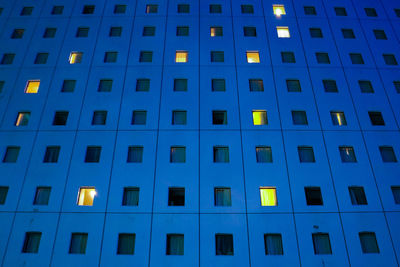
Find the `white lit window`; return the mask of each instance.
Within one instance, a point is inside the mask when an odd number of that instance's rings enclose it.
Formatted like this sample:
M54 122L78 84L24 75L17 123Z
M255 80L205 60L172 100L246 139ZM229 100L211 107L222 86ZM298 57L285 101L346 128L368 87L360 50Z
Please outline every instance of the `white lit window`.
M78 202L78 206L92 206L94 201L94 197L95 197L97 193L94 187L81 187L79 190Z
M257 51L247 51L246 54L247 58L247 62L250 63L260 63L260 61L259 52Z
M29 80L26 85L25 89L25 93L31 93L35 94L38 93L39 88L40 84L40 80Z
M285 26L277 26L276 28L277 30L278 38L290 38L290 35L289 28Z
M186 51L176 51L176 55L175 60L176 63L184 63L188 62L188 52Z
M276 17L279 17L283 15L286 15L285 9L284 5L273 5L273 12Z

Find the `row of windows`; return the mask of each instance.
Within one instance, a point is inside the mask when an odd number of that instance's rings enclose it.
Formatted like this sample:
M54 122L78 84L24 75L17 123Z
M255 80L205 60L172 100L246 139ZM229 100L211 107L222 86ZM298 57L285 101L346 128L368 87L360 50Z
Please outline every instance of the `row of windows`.
M214 206L219 207L223 206L228 207L232 206L231 188L227 187L214 187ZM306 204L309 206L323 206L323 201L321 187L311 186L304 187ZM278 206L277 190L276 187L260 187L260 202L261 206ZM97 194L95 187L80 187L77 199L77 206L93 206L95 198ZM168 192L168 206L185 206L185 187L169 187ZM349 195L352 205L368 205L367 198L363 186L348 186ZM139 206L139 187L126 187L123 189L122 206ZM49 186L38 186L34 196L33 205L40 205L44 206L49 204L51 189ZM0 205L4 205L6 201L9 189L9 186L0 186ZM391 186L391 189L395 204L400 204L400 186Z
M225 233L217 233L215 236L215 255L223 255L230 256L234 255L234 241L233 234ZM282 234L278 233L266 233L264 236L265 255L284 255L282 238ZM119 233L116 250L116 254L129 255L134 255L135 251L136 236L135 233ZM166 255L184 255L184 234L178 233L166 234ZM313 246L315 255L332 254L331 241L330 243L329 233L319 233L312 233ZM380 253L375 233L373 232L358 232L362 252L366 254L373 253ZM88 233L72 233L69 248L69 254L85 254L88 240ZM38 253L42 232L26 232L22 250L22 253Z
M256 146L255 149L257 163L273 163L271 146ZM170 163L186 163L186 146L170 146ZM298 146L297 148L300 163L316 163L313 147L309 146ZM218 163L229 163L229 146L213 146L213 162ZM129 163L139 163L143 162L143 156L144 146L128 146L127 161ZM353 146L339 146L338 148L341 161L345 163L353 163L357 162L356 155ZM100 146L87 146L84 162L89 163L96 163L100 162L100 158L102 147ZM61 148L60 146L48 146L46 148L43 160L44 163L57 163ZM393 163L398 161L394 151L393 147L389 146L378 146L383 163ZM20 146L8 146L5 151L2 163L13 163L17 162L20 151Z

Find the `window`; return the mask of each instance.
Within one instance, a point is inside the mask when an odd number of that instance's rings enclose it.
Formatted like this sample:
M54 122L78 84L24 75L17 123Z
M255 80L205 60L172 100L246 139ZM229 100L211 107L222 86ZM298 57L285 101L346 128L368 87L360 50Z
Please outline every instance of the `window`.
M4 53L0 64L3 65L8 65L12 64L15 57L15 54L11 53L5 53L5 55Z
M176 36L189 36L189 27L187 26L177 26L176 31Z
M37 53L36 57L34 61L34 64L46 64L47 62L47 58L48 60L49 53Z
M17 118L15 124L15 126L19 127L20 126L26 126L28 125L31 114L30 112L18 112Z
M59 146L47 146L46 148L44 157L43 162L46 163L57 163L58 161L60 150L61 147Z
M290 34L289 29L288 27L278 26L276 27L278 38L290 38Z
M77 201L78 206L93 206L94 198L95 197L97 193L94 187L81 187L79 190L78 201L78 203Z
M57 29L55 28L46 28L43 35L43 38L54 38L56 34Z
M317 14L316 10L314 6L304 6L304 14L307 15L315 15Z
M257 36L256 27L245 26L244 28L243 26L243 32L245 37L255 37Z
M336 14L336 16L347 16L347 12L345 8L343 7L335 7L334 10Z
M364 61L361 54L359 53L351 53L349 54L352 64L364 64Z
M139 198L139 188L137 187L125 187L123 192L123 196L122 205L125 206L138 206Z
M212 37L223 36L223 28L219 26L212 26L214 27L210 27L210 36Z
M391 188L395 204L400 204L400 186L392 186Z
M142 79L137 79L136 84L136 91L139 92L146 92L150 90L150 79L140 78Z
M210 55L211 57L211 62L224 62L224 52L222 51L211 51Z
M212 91L215 92L219 92L226 91L226 83L225 79L212 79Z
M85 161L87 163L98 163L100 160L101 151L101 147L99 146L88 146L86 150Z
M49 199L50 197L51 187L37 187L33 204L36 205L48 205Z
M293 125L308 125L308 123L307 116L305 111L292 111L292 119Z
M320 187L306 187L304 188L305 192L306 200L307 205L323 205L323 203L321 191Z
M251 92L260 92L264 91L263 80L259 79L249 79L249 88Z
M94 111L93 114L92 121L92 125L105 125L106 123L107 115L107 111Z
M168 199L168 206L184 206L185 204L185 188L171 187L169 188Z
M215 237L216 255L227 255L232 256L234 255L233 242L233 235L231 234L216 234Z
M362 93L374 93L374 90L371 82L367 80L359 80L358 82L360 89Z
M148 62L146 63L152 62L153 56L153 52L151 51L141 51L140 53L139 62L143 63L144 62Z
M384 162L397 162L397 160L393 147L387 146L380 146L379 148L383 163Z
M385 62L386 65L390 65L395 66L393 65L398 65L398 63L394 55L392 54L383 54L383 58Z
M384 126L385 124L383 117L381 112L375 111L369 111L368 114L372 125L375 126Z
M64 7L65 6L53 6L51 13L53 15L61 15L63 13Z
M144 28L143 26L142 36L155 36L155 29L157 29L153 26L145 26Z
M393 81L393 84L395 89L398 94L400 94L400 81Z
M324 88L324 91L330 93L334 93L338 92L338 88L335 80L322 80Z
M186 159L186 147L180 146L172 146L170 149L170 162L173 163L185 163Z
M287 91L290 92L301 92L301 85L299 80L288 79L287 81L286 79Z
M62 126L66 125L69 113L68 111L56 111L54 116L52 125L55 126Z
M128 150L127 161L129 163L141 163L143 160L143 147L141 146L130 146L129 148L128 146Z
M99 81L98 90L96 91L101 92L111 92L113 83L113 80L109 79L102 79Z
M118 243L117 254L120 255L134 255L135 247L135 242L136 236L137 235L133 234L122 233L118 235Z
M6 81L0 80L0 94L1 94L4 88L5 82Z
M3 163L13 163L17 162L18 156L19 156L20 148L19 146L8 146L6 149L3 159Z
M21 16L28 16L32 14L34 7L23 7L20 13Z
M254 9L253 5L241 5L241 13L244 14L252 14L254 13Z
M182 110L175 110L173 111L172 112L172 125L186 125L187 121L187 112Z
M188 61L188 52L186 51L176 51L175 62L178 63L187 63Z
M214 190L214 205L217 206L231 206L231 189L229 188L219 187L215 187Z
M188 84L188 80L186 79L174 79L174 91L187 91Z
M364 9L366 16L371 17L377 17L377 13L375 9L373 8L364 8Z
M126 5L118 4L114 6L114 12L112 13L117 14L123 14L126 12L126 8L127 6Z
M371 232L360 232L359 235L360 242L362 251L364 254L369 253L380 253L376 237L375 233Z
M229 161L229 149L228 147L220 146L214 146L213 149L213 162L216 163L228 163Z
M345 117L344 112L338 111L331 111L330 114L331 114L332 124L335 126L346 126L347 124L346 118Z
M134 125L145 125L146 123L147 111L141 110L134 110L132 115L132 119L131 124Z
M122 27L111 27L110 29L109 36L112 37L117 37L121 36L122 32Z
M82 14L93 14L95 10L95 6L93 5L86 5L83 7Z
M177 13L190 13L190 5L188 4L178 4L177 7Z
M400 9L396 8L395 7L394 11L396 15L396 16L400 18Z
M41 232L26 232L25 237L24 243L23 244L22 253L38 253L41 238L42 234Z
M182 234L167 234L167 240L166 251L166 255L184 255L184 235Z
M209 7L209 13L212 14L218 14L222 13L222 6L219 4L210 4Z
M319 28L310 28L309 30L311 38L323 38L322 30Z
M295 60L295 56L293 52L281 52L281 57L282 63L293 63L297 62Z
M71 239L70 243L69 252L71 254L85 254L86 250L88 235L87 233L72 233L71 235Z
M26 85L25 89L25 93L32 94L30 93L34 94L38 93L39 88L40 84L40 80L29 80Z
M276 188L274 187L261 187L260 190L261 207L262 206L278 206L277 201Z
M253 119L253 125L266 125L268 124L267 113L265 110L254 110L252 111Z
M314 154L313 149L312 147L303 146L299 146L298 149L299 161L302 163L306 163L315 162L315 158Z
M264 234L265 256L266 255L283 255L283 251L282 238L281 234Z
M265 146L257 146L256 149L256 162L259 163L271 163L272 161L272 151L271 147Z
M69 63L72 64L76 64L81 63L83 55L83 53L81 52L71 52L69 58Z
M314 254L318 255L321 254L332 254L331 246L330 241L329 234L327 233L316 233L312 234L312 237L314 249Z
M4 205L6 201L7 196L9 188L8 186L0 186L0 205Z
M374 29L373 32L375 36L376 39L379 40L387 40L387 37L384 30L382 30Z
M273 5L273 12L276 17L279 17L283 15L286 15L285 9L284 5Z
M355 155L354 148L349 146L339 146L339 151L342 163L352 163L357 162L356 156Z
M247 51L246 53L247 59L247 63L260 63L260 61L259 52L257 51Z
M154 13L153 14L158 12L158 5L152 4L148 4L147 6L146 4L146 9L145 13L148 14Z
M225 111L219 110L215 110L213 111L212 112L212 121L213 125L226 125L227 123L227 112Z
M351 29L341 29L342 33L344 39L355 39L355 35L353 30Z
M79 38L88 37L89 29L88 27L78 27L76 34L76 37Z
M367 205L367 201L366 196L364 190L364 188L359 186L352 186L347 189L349 189L349 193L352 205Z
M322 52L317 52L316 54L315 52L316 59L318 64L330 64L330 59L328 53Z
M14 29L11 36L11 39L21 39L23 36L25 30L23 29Z
M104 63L113 63L117 62L117 58L118 54L117 52L105 52L104 59Z

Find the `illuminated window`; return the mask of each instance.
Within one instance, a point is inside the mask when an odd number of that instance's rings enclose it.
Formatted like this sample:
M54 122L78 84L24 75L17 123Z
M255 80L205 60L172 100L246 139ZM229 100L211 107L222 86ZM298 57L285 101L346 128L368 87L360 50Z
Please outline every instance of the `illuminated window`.
M95 197L97 193L94 187L82 187L79 189L78 202L78 206L93 206L94 198Z
M223 36L223 28L221 27L210 27L210 36L213 37L219 36Z
M246 52L247 58L247 62L250 63L260 63L260 61L259 52L257 51L248 51Z
M31 113L29 112L18 112L17 119L15 125L16 126L24 126L28 125L28 124L30 117Z
M25 93L30 93L34 94L38 93L39 88L40 84L40 80L29 80L27 83L27 84L25 88Z
M71 254L85 254L86 250L88 235L87 233L72 233L71 238L69 252Z
M184 63L188 62L188 52L186 51L176 51L176 55L175 60L176 63Z
M69 62L70 64L74 64L81 63L83 54L82 52L72 52L70 53Z
M345 163L352 162L357 162L356 157L354 150L354 148L349 146L340 146L339 149L341 160L341 161Z
M277 206L277 203L276 188L260 188L260 194L261 202L261 206Z
M153 4L150 4L146 5L146 12L144 13L148 14L153 13L157 13L158 11L158 5Z
M264 110L254 110L252 111L253 117L253 125L267 125L268 123L267 116L267 112Z
M290 35L289 28L284 26L277 26L276 28L277 30L278 38L290 38Z
M345 117L344 112L340 112L332 111L330 112L333 125L338 126L343 126L347 125L347 122Z
M286 15L285 9L284 5L273 5L273 12L276 17L279 17L283 15Z

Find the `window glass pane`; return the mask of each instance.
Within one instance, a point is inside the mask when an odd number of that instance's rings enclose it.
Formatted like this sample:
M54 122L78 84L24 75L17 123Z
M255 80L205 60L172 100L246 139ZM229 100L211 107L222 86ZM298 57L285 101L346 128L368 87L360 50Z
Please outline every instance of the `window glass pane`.
M209 13L214 14L222 13L222 6L218 4L210 4L209 7Z
M137 79L136 86L136 91L141 92L149 91L150 87L150 79Z
M308 121L307 119L306 112L304 111L292 111L292 120L294 125L308 125Z
M168 206L184 206L185 204L185 188L169 188L168 201Z
M118 245L117 254L124 255L134 255L135 247L135 243L136 235L134 234L119 234L118 239Z
M56 28L46 28L43 35L43 38L54 38L57 30Z
M94 187L82 187L79 189L78 202L78 206L92 206L94 201L94 197L97 195L96 191Z
M3 158L3 163L15 163L17 161L20 150L20 147L14 146L8 146L6 149L6 151Z
M94 111L92 121L92 125L105 125L106 123L107 115L107 111Z
M268 123L267 116L267 112L264 110L254 110L252 111L253 119L253 125L267 125Z
M369 111L368 114L370 118L371 124L374 126L384 126L385 124L383 117L381 112Z
M383 54L383 57L386 65L398 65L397 61L394 55L392 54Z
M188 85L188 80L186 79L174 79L174 91L187 91Z
M49 54L47 53L38 53L36 56L34 63L35 64L46 64L47 62L47 61Z
M143 147L139 146L132 146L128 148L128 152L127 161L129 163L138 163L142 162L143 158Z
M15 54L14 54L6 53L8 54L3 54L3 56L1 62L2 65L8 65L12 64L15 57Z
M40 232L28 232L25 234L25 238L22 251L24 253L38 253L41 237L42 233Z
M153 54L153 52L151 51L141 51L140 54L139 62L145 62L149 63L152 62Z
M385 146L380 146L379 148L383 163L384 162L397 162L397 160L393 147Z
M367 201L363 187L359 187L354 186L350 187L349 188L349 192L352 205L367 205Z
M253 5L241 5L241 13L244 14L252 14L254 13L254 9Z
M340 155L342 162L346 163L357 162L355 154L354 149L353 147L344 146L340 146L339 149Z
M260 91L258 92L263 91L264 91L263 80L259 79L249 79L249 87L251 92Z
M141 111L135 110L137 111L133 111L132 121L131 124L134 125L145 125L146 123L147 112L145 111Z
M122 27L111 27L110 29L109 36L112 37L117 37L121 36L122 32Z
M214 27L210 27L210 36L212 37L223 36L223 29L222 27L212 26Z
M216 249L216 255L230 255L230 256L234 255L233 242L233 235L229 234L217 234L215 235L216 245L215 243Z
M178 26L176 32L176 36L188 36L189 34L189 27L187 26Z
M26 87L25 88L25 93L31 93L35 94L38 93L39 88L40 84L40 80L29 80L27 83Z
M61 92L73 92L75 88L76 84L76 80L64 80L63 83L62 87Z
M373 31L376 39L379 40L387 40L387 37L384 30L380 30L374 29Z
M69 63L72 64L76 64L81 63L83 55L83 53L81 52L71 52L69 59Z
M117 52L106 52L104 58L104 63L110 63L117 62L117 58L118 54Z
M352 64L364 64L364 61L361 54L357 53L351 53L349 54Z
M307 15L315 15L317 14L316 10L314 6L304 6L304 14Z
M322 80L325 92L338 92L338 88L335 80Z
M278 38L290 38L290 34L289 29L287 26L278 26L276 27Z
M231 189L229 188L215 188L214 191L214 196L215 206L230 206L232 205L231 200Z
M398 94L400 94L400 81L393 81L393 84L395 89Z
M23 29L14 29L14 30L11 36L11 39L21 39L23 36L25 30Z
M52 125L57 126L61 126L66 125L69 113L68 111L56 111L54 116Z
M334 10L337 16L347 16L347 12L345 8L343 7L335 7Z
M314 250L314 254L318 255L319 254L332 254L331 246L329 236L329 234L325 233L317 233L312 235Z
M260 63L260 61L259 52L257 51L248 51L246 52L247 58L247 62L250 63Z
M113 80L109 79L104 79L100 80L98 88L98 92L110 92L112 90Z
M96 163L100 161L101 149L101 147L95 146L88 146L86 152L85 158L85 162L90 163Z
M87 233L72 233L71 238L70 246L69 251L70 254L85 254L86 250L88 235Z
M48 205L51 189L50 187L37 187L34 201L34 205Z
M282 238L281 234L265 234L264 237L265 251L265 255L283 255L283 251Z
M114 14L124 14L126 11L126 7L128 6L124 5L118 4L114 6Z
M78 27L76 34L76 37L79 38L88 37L89 29L88 27Z
M293 63L297 62L295 60L295 56L293 52L281 52L281 59L283 63Z
M265 162L271 163L272 161L272 152L271 147L267 147L265 146L263 147L259 146L261 147L256 147L256 157L257 163L267 163Z
M167 237L167 249L166 254L169 255L184 255L184 235L182 234L168 234Z
M316 55L316 59L318 64L330 64L330 59L328 53L320 52L318 52L314 55Z
M186 125L187 121L186 122L187 116L187 112L185 111L176 111L176 110L172 112L172 124L175 125Z
M214 110L213 112L212 110L212 121L213 125L226 125L227 123L227 112L225 111Z
M260 188L261 206L277 206L277 201L276 188Z
M366 80L359 80L358 83L362 93L374 93L373 87L371 82Z
M313 149L312 147L298 147L298 149L299 159L301 163L311 162L315 162L315 159Z
M371 17L377 17L377 13L375 9L373 8L364 8L366 15L366 16Z
M256 27L252 27L246 26L247 27L243 27L244 35L246 37L255 37L257 36Z
M323 205L321 190L319 187L305 187L305 192L307 205Z
M273 7L273 12L275 16L279 17L283 15L286 15L285 9L284 5L278 5L274 4Z
M0 186L0 205L4 205L6 201L9 189L9 187L7 186Z
M46 163L56 163L58 160L59 155L60 151L60 146L48 146L46 149L43 162Z
M392 188L391 186L392 192L394 199L395 204L400 204L400 186L392 186Z
M224 52L222 51L211 51L211 62L224 62Z
M17 119L15 125L16 126L27 126L30 118L31 114L30 112L18 112Z
M176 52L175 61L177 63L184 63L188 62L188 52L186 51L178 51Z
M351 29L341 29L343 37L346 39L355 39L355 35L353 30Z
M177 12L180 13L189 13L190 11L190 5L188 4L178 4L177 8Z
M186 148L184 147L171 147L170 152L170 162L173 163L185 163L186 157Z
M154 36L155 34L155 29L157 29L153 26L145 26L143 29L142 36Z
M123 200L122 205L125 206L138 206L139 198L139 188L135 187L125 187L124 189L123 196Z
M214 162L222 162L226 163L229 162L229 148L227 147L214 147L213 152L214 158Z
M309 29L310 33L310 36L313 38L322 38L323 36L322 32L320 28L311 28Z
M212 79L212 91L225 91L226 89L226 84L225 79Z
M360 232L359 235L362 251L364 253L380 253L378 245L376 238L375 233L371 232Z
M345 117L344 112L337 112L332 111L330 112L333 125L338 126L343 126L347 125L347 122Z
M147 4L149 5L146 5L146 9L145 13L147 14L156 13L158 12L158 5L151 4Z

